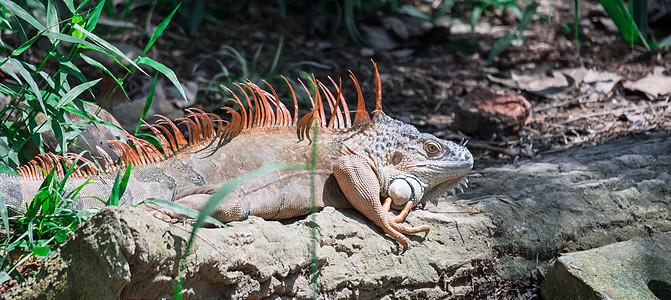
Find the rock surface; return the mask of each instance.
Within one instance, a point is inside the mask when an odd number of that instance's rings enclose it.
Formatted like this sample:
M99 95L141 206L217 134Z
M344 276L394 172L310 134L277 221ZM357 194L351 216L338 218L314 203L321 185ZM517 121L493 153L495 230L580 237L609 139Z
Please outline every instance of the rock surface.
M327 209L315 215L319 298L337 299L372 298L392 299L403 298L441 299L525 294L525 288L518 285L542 280L542 272L538 268L560 253L591 249L612 243L671 231L671 135L667 133L625 138L598 146L572 149L560 154L502 167L489 168L475 172L470 177L471 187L463 194L428 209L411 212L406 222L414 226L426 224L432 228L427 237L412 236L409 250L405 252L376 226L355 211ZM190 227L170 224L150 217L138 209L120 208L105 208L79 229L76 233L46 264L36 277L4 296L15 299L60 298L106 299L163 298L172 297L177 281L179 260L188 240ZM232 222L228 228L200 230L193 249L186 262L183 298L188 299L219 298L308 298L311 292L310 269L312 258L311 217L279 222L252 218L242 222ZM476 215L445 213L457 211L466 212L474 209L482 211Z
M608 245L595 249L567 254L559 258L550 268L541 289L544 300L562 299L635 299L671 299L671 234L667 233Z

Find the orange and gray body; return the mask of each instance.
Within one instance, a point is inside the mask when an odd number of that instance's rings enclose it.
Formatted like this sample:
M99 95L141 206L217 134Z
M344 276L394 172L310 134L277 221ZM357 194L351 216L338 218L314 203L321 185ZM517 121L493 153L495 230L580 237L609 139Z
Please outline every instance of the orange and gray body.
M338 93L333 93L317 80L311 81L317 89L311 97L314 109L299 120L295 95L293 89L294 110L293 114L281 103L273 89L271 94L251 83L238 85L242 98L232 92L234 101L240 109L225 108L232 115L228 122L213 114L191 108L185 118L178 121L187 125L189 132L187 140L172 121L166 119L149 127L160 142L160 148L128 134L126 142L112 141L120 150L113 155L103 153L81 167L67 182L66 189L73 189L90 180L81 190L78 198L71 207L81 209L103 206L99 199L108 199L118 171L131 164L131 174L120 204L134 205L151 198L171 200L199 210L224 182L269 164L283 162L310 165L316 143L315 205L320 209L326 206L357 209L405 247L409 240L403 235L429 231L427 226L407 227L401 223L409 210L441 196L465 183L465 177L473 166L473 157L464 146L419 132L415 127L387 117L381 110L381 85L376 66L376 108L370 115L366 112L361 91L355 77L350 75L357 89L358 101L353 121L339 86L330 80ZM218 205L213 217L222 222L242 220L252 214L272 221L309 214L312 207L311 172L304 169L283 169L270 172L243 183ZM0 175L0 190L7 204L20 208L32 201L43 180L42 169L59 168L57 173L64 173L59 163L72 164L74 155L63 157L49 154L40 156L18 170L22 176ZM324 101L331 112L331 118L325 118ZM390 214L390 208L403 210L398 216ZM153 210L169 216L175 216L165 210Z

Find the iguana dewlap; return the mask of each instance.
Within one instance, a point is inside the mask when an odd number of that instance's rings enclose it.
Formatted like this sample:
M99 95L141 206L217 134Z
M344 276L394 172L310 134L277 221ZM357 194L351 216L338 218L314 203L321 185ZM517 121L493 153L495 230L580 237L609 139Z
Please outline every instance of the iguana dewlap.
M271 94L251 83L236 85L239 89L232 99L241 110L225 108L231 115L229 120L196 109L188 110L187 118L176 120L188 127L188 139L183 136L172 121L168 120L149 126L161 144L161 149L128 134L128 142L110 141L118 147L121 160L113 162L106 154L81 168L76 178L68 179L69 188L77 187L90 177L93 183L84 186L73 206L79 209L103 206L99 200L108 198L118 170L132 163L132 172L121 202L126 205L134 205L150 198L169 199L199 210L223 182L274 162L311 164L312 142L317 145L317 169L315 179L315 201L318 209L328 206L339 208L355 208L406 248L409 240L403 235L429 231L429 226L409 227L401 223L412 207L432 201L462 184L473 165L473 157L464 146L420 132L414 127L387 117L381 110L381 85L376 65L376 110L369 116L365 109L362 93L355 77L350 75L357 89L358 102L353 121L338 84L330 80L337 93L333 93L321 82L312 79L314 94L308 93L313 103L313 111L299 119L295 95L292 88L294 104L293 114L281 103L271 87ZM311 210L311 173L305 170L278 170L256 178L241 185L219 204L213 217L222 222L243 220L252 214L272 221L309 214ZM47 171L63 162L72 163L73 154L65 158L47 153L19 169L20 177L0 174L0 189L7 204L20 208L32 201L43 179L41 167ZM399 215L390 214L390 208L402 210ZM329 120L325 116L325 111L332 111ZM315 125L318 131L316 135L310 134ZM164 210L156 210L161 213L172 214Z

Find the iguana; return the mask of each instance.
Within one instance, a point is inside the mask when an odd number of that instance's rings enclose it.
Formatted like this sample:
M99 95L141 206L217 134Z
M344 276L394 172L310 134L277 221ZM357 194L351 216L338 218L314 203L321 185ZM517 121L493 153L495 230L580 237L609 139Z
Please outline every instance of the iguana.
M428 233L429 226L409 227L401 223L412 208L433 201L447 192L466 184L465 177L473 165L473 157L464 145L440 139L387 116L381 110L381 83L377 66L375 62L376 109L369 115L365 108L362 92L356 77L349 71L358 96L357 110L350 111L341 91L342 84L329 78L337 93L332 93L323 83L312 78L313 93L301 82L313 105L313 110L299 119L295 91L284 77L293 97L294 110L292 115L268 83L269 92L250 82L235 85L239 91L238 95L227 88L239 110L224 106L231 120L222 120L219 116L193 108L178 123L188 126L188 139L183 135L173 121L161 116L161 121L151 125L145 123L160 143L160 147L126 133L126 142L116 140L108 141L118 147L119 160L115 161L101 148L102 155L85 164L79 163L77 172L68 181L68 188L75 188L88 179L93 183L84 186L78 195L84 195L70 206L79 209L102 206L102 202L94 198L108 199L117 171L132 165L130 178L121 202L127 205L135 205L149 198L168 199L199 210L223 182L273 162L311 163L312 143L317 145L317 169L315 179L316 207L354 208L372 221L406 249L408 244L407 234ZM277 170L244 183L219 204L212 217L222 222L243 220L252 215L269 220L279 220L309 214L311 210L311 178L309 170ZM43 172L56 168L59 175L63 177L63 165L72 165L75 155L42 154L18 169L19 176L0 174L0 190L9 205L23 207L34 198L44 177ZM156 214L175 216L170 212L162 209L146 208ZM326 119L324 102L329 106L331 117ZM316 127L319 134L311 136L310 131ZM402 211L397 215L390 213L391 208ZM355 112L353 121L350 112Z

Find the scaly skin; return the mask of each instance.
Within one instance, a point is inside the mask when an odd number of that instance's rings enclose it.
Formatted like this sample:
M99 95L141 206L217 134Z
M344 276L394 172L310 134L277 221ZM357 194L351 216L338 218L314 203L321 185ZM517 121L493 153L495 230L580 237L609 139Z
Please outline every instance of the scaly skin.
M121 200L122 205L135 205L149 198L168 199L195 209L201 209L215 190L225 181L274 162L310 164L312 149L311 141L317 143L317 163L315 200L318 210L328 206L356 209L381 228L405 248L409 245L405 234L428 233L429 226L409 227L401 224L408 212L417 205L432 201L460 184L473 165L473 157L464 146L419 132L416 128L385 116L381 109L379 75L376 79L377 91L377 107L370 122L360 95L356 117L351 125L346 107L340 93L335 96L323 88L326 99L334 111L329 124L324 116L320 93L315 94L313 112L298 120L290 115L283 105L273 107L275 97L250 84L243 87L254 91L252 104L247 117L233 112L232 122L217 132L213 124L218 118L198 111L192 112L188 120L191 140L178 147L181 134L173 131L172 136L156 126L152 128L162 141L163 149L154 151L148 146L135 146L119 145L121 161L113 163L103 158L96 159L100 170L90 171L92 184L86 185L80 192L81 197L74 203L75 208L82 209L102 206L101 202L91 197L108 198L118 169L123 169L129 160L134 162L127 189ZM222 222L243 220L252 215L271 220L285 219L308 214L311 210L310 173L304 170L279 170L258 177L241 185L219 204L212 217ZM26 176L36 172L33 168L23 167L23 177L0 175L0 190L8 204L22 208L32 200L42 181L41 176ZM318 123L319 133L315 141L304 140L315 119ZM78 178L70 178L67 188L71 189L80 185L89 177L85 174ZM145 205L155 215L177 217L174 213ZM390 208L402 210L397 217L390 212ZM160 153L163 157L154 156L156 161L152 162L152 153Z

